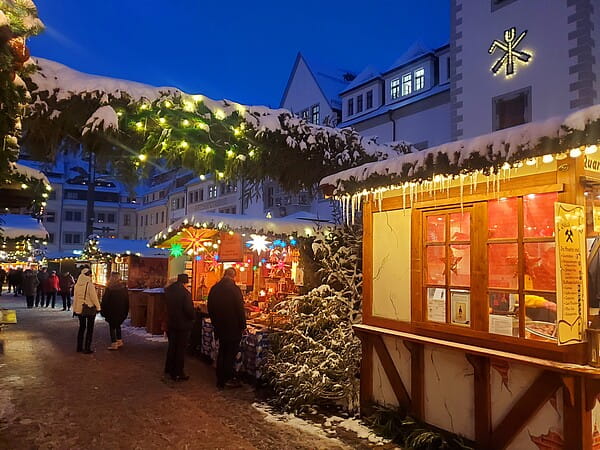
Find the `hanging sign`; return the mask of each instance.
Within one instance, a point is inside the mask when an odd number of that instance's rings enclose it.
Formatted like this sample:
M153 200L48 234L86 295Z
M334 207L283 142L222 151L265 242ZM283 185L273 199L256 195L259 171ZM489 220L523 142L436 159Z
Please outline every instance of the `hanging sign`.
M504 37L503 41L495 39L488 50L488 54L493 54L496 50L500 50L502 52L501 56L497 59L491 68L491 71L495 74L499 73L504 66L506 78L512 76L515 72L515 62L528 63L533 55L518 49L521 42L525 37L527 33L527 30L523 31L517 36L515 27L512 27L504 31Z
M228 233L221 233L220 237L221 241L218 252L219 256L219 260L223 262L238 262L243 261L243 247L242 236L237 233L231 235Z
M585 332L587 320L587 307L585 302L587 290L586 267L585 210L583 206L556 202L555 207L555 231L556 253L557 287L557 333L559 345L579 343L585 341Z

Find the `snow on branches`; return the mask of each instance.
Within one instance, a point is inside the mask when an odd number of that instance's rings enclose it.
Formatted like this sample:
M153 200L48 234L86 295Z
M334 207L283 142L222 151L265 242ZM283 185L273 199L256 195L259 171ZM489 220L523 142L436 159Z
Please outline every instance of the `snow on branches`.
M360 322L362 293L361 250L362 236L360 228L345 227L326 231L316 238L312 246L321 284L304 295L289 298L278 304L278 311L290 317L289 328L271 336L271 351L265 368L267 379L275 393L273 400L278 407L291 411L300 412L314 406L342 406L353 411L358 405L359 382L358 377L361 355L360 341L354 334L352 325Z

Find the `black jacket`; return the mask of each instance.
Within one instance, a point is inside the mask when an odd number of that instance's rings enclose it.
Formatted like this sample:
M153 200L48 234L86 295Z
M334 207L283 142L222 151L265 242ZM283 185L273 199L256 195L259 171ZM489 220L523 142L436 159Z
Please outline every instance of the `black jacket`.
M115 285L109 286L106 289L102 298L101 307L101 313L109 324L114 325L120 325L127 317L129 310L128 288L123 283Z
M175 282L165 289L166 304L168 317L167 325L169 330L178 331L186 331L191 330L195 316L193 304L190 292L185 287L181 282Z
M239 341L246 326L246 321L243 297L241 291L234 281L229 278L225 277L211 288L208 298L208 310L210 318L215 330L215 334L218 339L224 340Z

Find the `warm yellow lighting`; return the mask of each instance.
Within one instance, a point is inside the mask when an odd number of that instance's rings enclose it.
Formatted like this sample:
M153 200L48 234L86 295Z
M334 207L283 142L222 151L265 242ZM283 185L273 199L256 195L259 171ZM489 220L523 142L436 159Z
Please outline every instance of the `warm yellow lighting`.
M231 150L228 150L226 153L229 158L231 158L235 156L235 152Z
M556 160L562 160L566 159L567 155L566 153L560 153L562 154L558 154L555 156Z
M203 100L203 96L201 95L193 95L192 98L194 101L199 102Z
M580 148L574 148L570 150L569 155L572 158L576 158L580 156L581 156L582 152Z
M121 117L123 114L123 112L122 111L118 111L117 114L117 116Z
M234 133L235 136L239 136L241 133L242 132L240 128L235 128L233 129Z
M222 120L226 117L224 111L219 109L218 108L215 112L214 110L214 114L217 119Z
M526 163L528 166L532 166L536 165L536 158L531 158L527 160Z
M159 119L159 123L161 124L165 124L166 123L166 119L164 117L160 117Z
M50 185L46 185L46 190L48 191L52 191L52 187Z
M507 162L505 162L502 167L503 170L509 170L511 167L509 163Z
M204 149L207 154L211 153L214 150L211 147L207 145Z
M42 197L44 198L48 198L50 196L46 193L42 193Z
M195 111L195 104L189 101L186 101L185 100L183 109L188 112L192 112Z
M543 164L544 163L549 163L553 162L554 158L551 154L547 154L542 157Z
M267 240L267 236L261 235L251 234L251 240L247 241L247 245L249 246L251 250L258 252L256 253L261 253L267 250L268 246L271 242Z
M190 123L188 119L184 119L182 122L182 124L185 128L186 127L190 125Z
M137 129L142 129L144 125L143 124L142 122L137 122L135 125Z
M147 155L143 154L139 154L138 156L139 160L143 162L146 161L147 157Z
M189 147L189 143L187 141L183 141L180 143L180 147L184 149L190 148Z
M171 101L167 100L162 104L167 108L171 108L173 105L173 103Z
M199 179L203 181L206 180L206 176L203 174L202 175L201 174L199 178L201 178Z
M141 105L140 108L142 110L147 110L149 108L148 104L145 104L145 103Z
M255 154L254 150L250 150L248 154L250 157L253 157Z
M222 179L224 177L224 173L222 172L217 172L218 178Z
M598 149L596 145L591 145L587 147L586 146L585 153L587 155L596 153Z
M27 189L28 187L28 185L24 183L22 185L21 183L21 188L23 189Z

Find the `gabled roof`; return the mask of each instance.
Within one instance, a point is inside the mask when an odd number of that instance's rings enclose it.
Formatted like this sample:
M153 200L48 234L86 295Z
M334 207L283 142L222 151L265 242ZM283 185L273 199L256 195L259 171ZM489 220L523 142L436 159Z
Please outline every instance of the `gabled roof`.
M434 50L425 46L422 42L418 41L410 46L390 67L385 73L387 73L397 69L425 56L430 54L432 55L434 54Z
M373 80L378 78L381 74L378 69L371 65L369 65L350 83L346 87L340 94L341 95Z
M299 51L296 58L280 103L280 107L283 107L296 72L301 60L303 61L311 74L316 84L317 84L326 100L331 108L339 108L341 104L339 97L339 93L345 89L349 82L344 79L343 75L350 72L339 68L329 68L321 67L313 62L310 65L304 57Z

